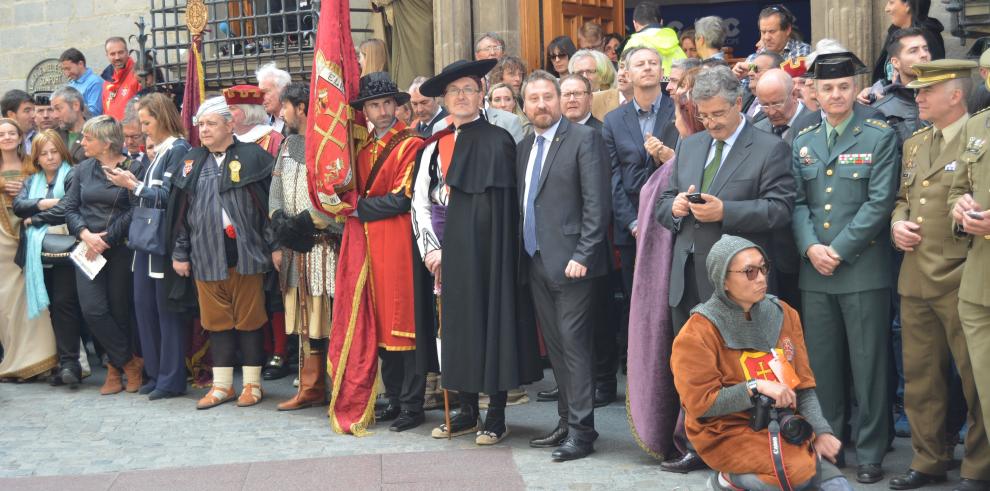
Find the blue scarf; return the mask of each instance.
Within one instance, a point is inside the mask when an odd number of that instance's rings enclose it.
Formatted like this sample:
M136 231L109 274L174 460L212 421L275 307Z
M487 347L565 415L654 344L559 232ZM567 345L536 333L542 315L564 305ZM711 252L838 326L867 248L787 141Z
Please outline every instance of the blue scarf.
M25 251L25 264L24 268L28 313L30 319L34 319L44 311L49 306L50 300L44 282L43 271L41 259L42 243L48 229L47 223L39 225L26 227L25 236L27 241ZM47 197L48 187L44 172L37 172L28 179L28 199L43 199ZM56 175L53 192L53 198L60 199L65 195L65 178L70 169L69 163L63 162L59 168Z

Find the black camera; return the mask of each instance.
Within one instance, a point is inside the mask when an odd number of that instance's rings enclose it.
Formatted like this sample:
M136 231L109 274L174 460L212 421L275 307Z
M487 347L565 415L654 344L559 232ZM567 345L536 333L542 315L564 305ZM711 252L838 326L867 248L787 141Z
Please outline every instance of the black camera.
M754 407L751 411L749 427L755 431L760 431L768 428L772 419L778 422L781 437L786 441L794 445L800 445L810 439L813 433L813 429L806 419L797 414L791 409L774 407L775 401L767 396L761 394L753 398Z

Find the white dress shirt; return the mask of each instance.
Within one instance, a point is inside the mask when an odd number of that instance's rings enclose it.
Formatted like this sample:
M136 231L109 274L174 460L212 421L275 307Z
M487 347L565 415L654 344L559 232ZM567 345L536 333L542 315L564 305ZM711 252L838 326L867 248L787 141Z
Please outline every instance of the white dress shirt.
M552 126L541 132L536 128L534 141L527 163L525 172L524 207L528 205L528 199L531 182L531 175L537 154L538 146L536 139L542 136L545 140L542 147L543 154L541 157L541 176L546 167L546 158L550 147L553 142L556 132L560 124L559 118ZM524 219L528 220L530 215L529 210L524 208ZM540 180L538 180L531 185L538 185Z

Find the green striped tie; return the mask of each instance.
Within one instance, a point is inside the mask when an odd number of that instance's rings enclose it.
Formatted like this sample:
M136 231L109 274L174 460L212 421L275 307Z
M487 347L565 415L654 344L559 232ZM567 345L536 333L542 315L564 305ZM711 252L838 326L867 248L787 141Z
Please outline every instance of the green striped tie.
M715 177L719 169L722 162L722 154L725 142L717 139L715 146L715 152L712 159L705 168L702 181L701 192L707 193L711 184Z

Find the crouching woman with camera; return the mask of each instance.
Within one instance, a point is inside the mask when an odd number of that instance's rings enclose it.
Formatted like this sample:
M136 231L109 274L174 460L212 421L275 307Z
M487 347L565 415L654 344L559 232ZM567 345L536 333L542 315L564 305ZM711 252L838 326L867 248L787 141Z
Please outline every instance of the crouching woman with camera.
M713 489L784 490L851 490L848 482L833 464L840 450L840 444L823 416L814 390L815 380L810 368L799 316L795 310L775 297L766 295L769 260L761 248L742 238L725 235L710 249L706 262L709 278L716 287L712 298L694 308L691 316L674 341L671 362L676 387L685 411L685 427L688 438L705 463L718 472L709 481Z

